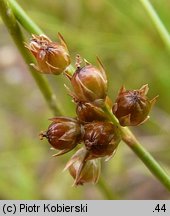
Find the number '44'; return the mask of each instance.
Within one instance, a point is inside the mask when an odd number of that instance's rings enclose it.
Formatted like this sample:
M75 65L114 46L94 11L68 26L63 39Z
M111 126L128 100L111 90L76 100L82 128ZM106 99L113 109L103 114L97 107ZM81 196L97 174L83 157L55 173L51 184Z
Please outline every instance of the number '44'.
M165 213L166 209L165 204L162 205L162 206L159 204L157 204L155 208L155 210L159 212L160 211L164 211Z

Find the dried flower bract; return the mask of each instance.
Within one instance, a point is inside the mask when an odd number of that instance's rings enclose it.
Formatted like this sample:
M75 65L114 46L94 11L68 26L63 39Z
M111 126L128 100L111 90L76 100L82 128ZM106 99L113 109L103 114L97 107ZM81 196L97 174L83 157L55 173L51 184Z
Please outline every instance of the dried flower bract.
M86 157L87 154L88 156L88 152L83 148L81 148L74 154L67 164L65 168L66 169L68 169L71 175L74 179L74 185L82 185L85 183L90 183L90 182L95 184L98 181L101 169L100 161L99 159L89 160L87 162Z

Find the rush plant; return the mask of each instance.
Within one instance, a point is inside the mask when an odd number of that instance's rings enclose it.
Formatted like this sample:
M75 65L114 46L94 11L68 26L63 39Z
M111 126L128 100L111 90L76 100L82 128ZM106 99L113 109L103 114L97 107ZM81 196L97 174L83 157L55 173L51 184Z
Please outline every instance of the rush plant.
M112 102L107 94L108 84L106 73L103 65L99 59L97 59L98 67L85 60L83 66L80 56L77 56L77 60L74 68L70 60L70 54L63 36L59 35L59 42L54 42L50 40L32 20L28 17L20 6L13 0L0 0L1 16L12 37L23 57L48 104L55 116L46 131L40 133L40 138L47 138L48 142L55 149L60 151L53 156L58 156L66 153L74 148L80 147L69 161L66 166L74 180L74 185L81 185L87 182L96 183L100 177L100 162L101 158L105 157L110 159L114 154L121 140L129 146L158 180L170 191L170 178L158 163L143 146L127 126L137 126L145 122L148 118L151 109L156 100L157 96L151 100L146 96L149 88L146 84L137 90L126 90L125 87L121 87L116 99ZM67 89L71 98L75 104L77 116L73 118L62 116L62 112L57 104L56 97L43 73L45 74L58 75L63 73L70 81L72 89ZM167 35L167 32L148 0L140 0L145 7L154 22L166 45L170 43L170 39ZM21 25L31 34L33 34L29 44L25 39L19 26ZM37 65L33 64L35 58ZM27 44L24 46L23 42Z

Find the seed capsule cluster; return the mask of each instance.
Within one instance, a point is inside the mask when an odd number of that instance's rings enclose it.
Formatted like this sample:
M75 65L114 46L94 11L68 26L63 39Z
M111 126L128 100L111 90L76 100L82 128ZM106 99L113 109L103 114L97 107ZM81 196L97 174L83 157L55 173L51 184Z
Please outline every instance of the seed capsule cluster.
M98 67L95 66L84 60L84 65L82 66L81 58L77 55L76 67L77 67L72 76L67 69L70 63L70 56L65 42L60 33L59 35L60 43L53 42L47 37L43 35L37 36L33 35L30 44L26 44L26 46L35 57L37 62L37 66L33 65L33 66L42 73L58 75L62 73L68 77L72 86L72 90L68 89L74 103L75 103L77 116L74 118L57 116L49 120L52 121L47 130L40 133L41 140L45 137L54 149L58 150L58 152L52 156L58 156L66 153L75 148L79 148L66 165L65 169L68 169L74 180L74 185L81 185L85 183L96 183L100 174L100 159L104 157L109 158L114 154L121 140L120 128L126 126L136 126L145 122L149 117L148 115L157 97L150 100L147 98L148 85L143 86L137 90L126 90L124 86L120 90L114 104L110 99L107 94L108 83L105 71L103 65L97 57ZM114 124L110 122L108 117L103 108L106 104L118 120L119 124Z

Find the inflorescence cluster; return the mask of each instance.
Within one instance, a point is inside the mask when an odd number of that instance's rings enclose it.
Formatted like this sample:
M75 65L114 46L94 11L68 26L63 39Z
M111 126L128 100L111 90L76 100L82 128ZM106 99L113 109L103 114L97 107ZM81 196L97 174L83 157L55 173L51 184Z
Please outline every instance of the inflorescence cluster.
M58 35L60 41L59 43L51 41L46 35L33 35L30 41L30 43L25 45L29 49L36 59L37 65L32 64L32 66L42 73L58 75L62 73L67 76L70 81L73 91L67 88L72 99L76 106L76 112L77 116L74 118L59 116L49 119L52 121L47 130L40 133L40 139L46 138L53 148L59 150L54 156L58 156L69 152L80 144L80 147L67 163L65 169L68 169L74 180L74 185L81 185L88 182L96 183L99 177L101 168L100 163L100 159L104 157L108 159L113 156L121 140L120 126L136 126L146 121L150 110L155 102L157 97L156 97L151 100L146 96L149 89L147 84L143 86L138 90L127 90L122 86L114 103L110 99L107 94L107 90L108 86L106 74L103 65L97 57L98 67L91 64L85 60L82 62L81 58L77 54L76 69L72 76L68 69L71 61L67 46L61 34ZM103 106L107 105L119 122L117 125L110 122L108 116L104 111Z

